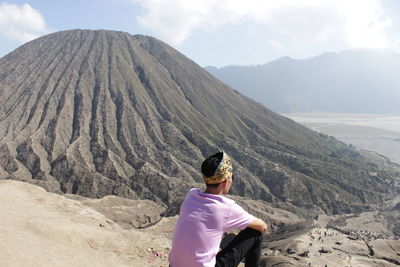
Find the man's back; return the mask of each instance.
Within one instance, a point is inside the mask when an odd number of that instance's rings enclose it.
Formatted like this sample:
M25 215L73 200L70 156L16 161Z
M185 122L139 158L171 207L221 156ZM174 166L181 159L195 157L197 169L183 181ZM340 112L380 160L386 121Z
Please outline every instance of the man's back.
M251 215L229 198L224 197L229 191L234 179L232 160L225 152L221 151L206 158L201 165L201 173L206 186L204 193L197 189L191 189L187 195L181 207L179 218L174 233L172 248L169 257L170 267L211 267L236 266L244 259L247 266L258 267L261 254L261 250L262 234L267 230L267 226L264 221ZM222 250L219 250L219 245L221 241L223 233L234 228L242 230Z
M198 189L191 189L187 195L181 207L179 218L175 229L171 254L170 255L170 262L172 267L180 267L215 266L215 256L218 252L223 233L233 228L244 229L252 221L254 217L246 212L232 200L223 196L205 193L203 193Z

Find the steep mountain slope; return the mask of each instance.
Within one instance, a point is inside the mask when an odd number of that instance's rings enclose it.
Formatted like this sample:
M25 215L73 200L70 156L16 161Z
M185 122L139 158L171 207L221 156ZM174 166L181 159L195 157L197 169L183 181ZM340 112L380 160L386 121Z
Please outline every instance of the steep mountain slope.
M400 83L398 78L398 70L400 66L400 53L365 50L363 51L344 51L340 53L326 53L309 59L297 60L285 57L263 65L253 66L231 66L220 68L206 67L209 72L242 93L256 99L276 112L330 112L400 114Z
M233 193L269 201L289 201L296 205L308 207L316 205L328 212L337 213L367 208L369 203L397 190L392 186L391 174L380 172L375 165L366 161L357 153L342 143L311 131L273 112L222 83L180 53L155 38L110 31L73 30L51 34L28 43L0 59L0 177L23 180L44 186L51 191L78 194L89 197L100 197L110 194L136 199L150 199L168 207L167 214L175 214L182 198L188 188L202 182L198 169L204 157L222 149L233 156L236 176Z

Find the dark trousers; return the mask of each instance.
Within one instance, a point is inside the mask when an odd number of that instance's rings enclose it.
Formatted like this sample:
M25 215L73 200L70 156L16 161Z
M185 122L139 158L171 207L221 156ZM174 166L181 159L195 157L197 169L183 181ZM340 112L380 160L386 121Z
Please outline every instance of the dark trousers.
M261 254L261 249L262 235L259 231L249 228L247 228L232 238L228 242L225 237L221 243L222 250L216 255L216 267L235 267L245 258L245 267L259 267L259 263Z

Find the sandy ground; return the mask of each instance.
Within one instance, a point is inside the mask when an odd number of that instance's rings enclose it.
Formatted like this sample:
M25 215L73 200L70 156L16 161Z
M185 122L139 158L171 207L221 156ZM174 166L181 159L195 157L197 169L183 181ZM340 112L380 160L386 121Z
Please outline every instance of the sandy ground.
M398 265L389 260L394 260L400 262L400 257L397 253L400 249L400 242L392 240L380 240L366 241L361 239L357 240L353 240L347 235L332 229L322 228L317 228L309 232L286 239L273 241L268 244L268 248L265 253L269 262L262 266L273 266L331 266L350 267L380 266L393 267Z
M56 194L47 193L42 188L21 182L6 180L0 180L0 244L1 258L0 267L61 266L141 266L167 266L167 256L170 240L163 235L152 234L137 230L125 230L99 213L77 202Z
M0 267L30 267L49 266L53 267L82 266L128 266L139 267L168 266L167 256L171 245L172 232L178 216L163 219L154 226L140 230L126 230L103 215L77 201L55 194L49 193L37 186L22 182L9 180L0 180ZM400 266L400 241L380 239L374 240L352 239L347 235L326 227L331 218L327 216L320 216L314 229L302 230L286 237L279 235L267 243L267 247L263 252L265 259L261 266L326 266ZM365 220L357 223L365 224ZM358 221L352 221L353 225Z

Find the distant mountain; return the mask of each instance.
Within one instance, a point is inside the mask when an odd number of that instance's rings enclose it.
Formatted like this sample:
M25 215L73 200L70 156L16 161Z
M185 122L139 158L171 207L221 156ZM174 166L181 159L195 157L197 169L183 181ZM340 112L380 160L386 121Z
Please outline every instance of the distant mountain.
M53 192L77 194L97 198L111 194L134 199L149 199L168 208L166 214L176 214L181 200L189 187L202 185L199 167L205 156L223 149L233 157L236 177L233 193L267 201L286 201L301 207L317 207L329 213L338 213L362 210L399 190L393 186L392 174L382 171L345 144L327 136L315 133L289 119L282 117L225 85L186 57L162 42L150 37L110 31L73 30L51 34L25 44L0 60L0 178L22 180L41 185Z
M254 66L229 66L220 68L206 67L206 70L221 80L242 93L262 103L277 112L285 113L298 112L330 112L355 113L400 114L400 81L399 77L400 61L400 53L377 51L362 50L364 51L346 51L339 53L326 53L309 59L295 60L288 57L281 58L267 64Z

